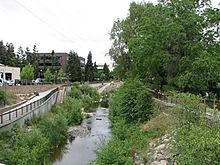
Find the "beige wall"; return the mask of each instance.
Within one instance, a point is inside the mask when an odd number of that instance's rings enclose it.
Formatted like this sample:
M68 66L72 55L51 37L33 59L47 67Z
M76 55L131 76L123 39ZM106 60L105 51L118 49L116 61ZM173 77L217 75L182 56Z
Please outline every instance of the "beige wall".
M12 79L14 80L15 79L19 79L20 81L20 68L16 67L12 67L1 65L0 66L0 72L3 73L12 73Z

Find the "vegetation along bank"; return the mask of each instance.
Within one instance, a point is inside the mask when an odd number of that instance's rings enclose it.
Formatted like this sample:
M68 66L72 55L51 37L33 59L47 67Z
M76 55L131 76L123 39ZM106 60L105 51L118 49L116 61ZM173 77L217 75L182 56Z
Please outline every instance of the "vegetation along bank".
M17 164L30 165L49 164L49 156L51 151L55 148L62 144L66 140L68 127L80 124L83 119L82 110L88 111L92 104L99 101L99 95L97 91L86 84L81 85L76 82L72 87L71 91L68 95L64 100L63 104L52 107L51 113L45 114L39 117L35 117L31 120L26 120L24 128L19 128L16 124L11 131L6 132L2 132L0 136L0 162L7 164Z

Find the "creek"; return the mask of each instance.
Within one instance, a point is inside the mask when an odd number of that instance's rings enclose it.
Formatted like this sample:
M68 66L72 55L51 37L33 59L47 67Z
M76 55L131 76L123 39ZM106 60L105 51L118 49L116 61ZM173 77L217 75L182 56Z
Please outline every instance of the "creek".
M110 124L110 122L108 118L108 109L99 107L96 110L93 114L91 118L85 119L83 121L81 127L73 128L74 132L74 136L69 136L69 137L66 142L66 143L56 149L51 155L51 159L52 165L85 165L96 159L96 151L101 147L106 144L111 135Z

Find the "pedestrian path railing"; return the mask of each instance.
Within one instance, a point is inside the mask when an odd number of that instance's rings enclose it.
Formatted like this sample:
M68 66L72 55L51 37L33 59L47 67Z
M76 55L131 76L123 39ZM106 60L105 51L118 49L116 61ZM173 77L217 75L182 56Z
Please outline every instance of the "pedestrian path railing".
M30 103L30 104L25 105L18 108L13 109L15 110L10 110L1 114L0 115L0 128L1 128L14 122L17 120L18 120L29 114L37 109L48 102L49 102L52 97L57 97L58 89L59 88L56 88L52 90L48 94L40 99ZM51 108L47 106L46 106L43 108Z

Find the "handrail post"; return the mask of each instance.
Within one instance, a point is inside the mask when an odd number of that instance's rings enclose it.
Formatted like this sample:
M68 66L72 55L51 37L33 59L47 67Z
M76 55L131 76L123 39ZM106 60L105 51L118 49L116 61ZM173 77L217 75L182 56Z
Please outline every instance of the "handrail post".
M10 110L8 114L9 116L9 120L11 120L11 112Z
M3 114L1 114L1 124L3 124Z

